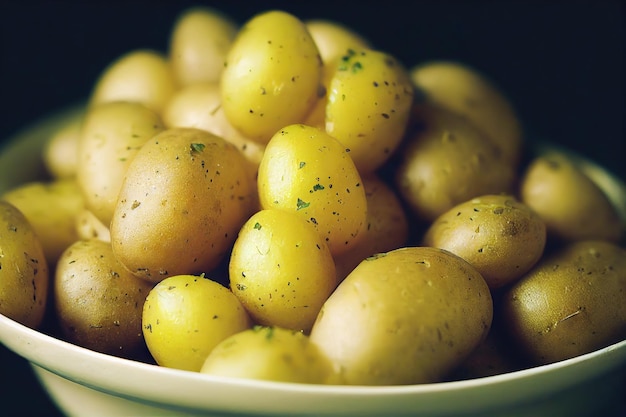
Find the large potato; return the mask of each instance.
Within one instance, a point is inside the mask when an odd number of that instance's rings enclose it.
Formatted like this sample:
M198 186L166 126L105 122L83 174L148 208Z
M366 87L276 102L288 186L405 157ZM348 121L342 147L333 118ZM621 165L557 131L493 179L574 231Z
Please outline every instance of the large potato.
M479 345L489 332L493 316L493 303L489 289L484 279L472 266L461 258L446 251L429 247L405 247L366 259L354 269L337 288L323 306L310 334L311 339L331 361L338 372L337 379L340 383L359 385L392 385L436 382L464 360Z
M8 202L0 200L0 313L28 327L37 328L42 324L46 310L49 284L49 271L48 266L42 245L34 229L20 210Z

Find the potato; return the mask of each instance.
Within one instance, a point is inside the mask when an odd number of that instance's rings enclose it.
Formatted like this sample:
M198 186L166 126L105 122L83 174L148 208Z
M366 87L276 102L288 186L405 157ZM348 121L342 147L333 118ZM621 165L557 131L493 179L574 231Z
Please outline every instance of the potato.
M50 279L48 266L43 247L34 229L22 212L13 205L5 201L0 200L0 313L26 326L36 329L42 324L46 310Z
M142 329L148 349L157 363L162 366L193 371L200 371L206 357L222 340L251 326L250 318L237 298L224 286L203 276L180 275L169 277L157 284L149 293L143 306L142 319Z
M95 84L89 100L89 106L112 101L127 101L141 103L156 113L160 115L165 104L178 88L169 63L165 55L158 51L147 49L137 49L126 53L114 60L102 71Z
M54 287L55 310L62 338L70 342L100 352L127 358L137 358L145 352L145 343L142 335L141 318L143 303L153 284L133 276L113 255L110 244L100 240L79 240L67 248L60 258L55 272Z
M416 95L426 102L443 107L460 115L486 133L487 137L500 149L506 159L517 166L522 155L523 138L521 122L510 100L493 82L477 69L460 62L448 61L427 61L410 69L410 75L417 91Z
M37 235L42 246L49 266L54 266L64 250L79 238L75 225L75 221L77 214L85 208L85 199L74 177L62 179L44 181L28 182L9 190L3 194L2 198L17 207L28 220Z
M311 110L318 97L320 83L322 63L315 43L302 21L289 13L278 10L272 10L254 15L238 32L228 53L220 82L223 108L227 118L244 136L264 144L280 129L288 125L302 122Z
M534 211L511 195L482 195L459 204L441 215L430 225L422 239L422 245L432 246L447 250L463 258L476 268L486 281L491 289L500 288L515 281L531 269L542 256L546 243L546 228L544 222Z
M486 137L484 133L478 129L466 119L445 109L428 105L415 106L415 123L419 125L415 131L410 132L398 153L399 158L394 168L394 185L415 216L427 223L434 221L438 216L460 203L485 194L513 193L516 179L516 169Z
M310 341L306 335L300 332L278 327L255 326L227 338L212 350L206 359L201 369L202 373L219 376L299 383L325 383L331 372L330 363Z
M60 179L71 178L76 176L78 161L78 147L83 117L83 113L81 112L73 116L62 126L57 130L53 134L46 142L43 149L43 162L48 172L53 179Z
M322 305L336 286L336 273L333 259L328 247L311 223L294 213L276 209L265 209L254 214L242 227L231 252L229 268L230 287L257 323L297 330L309 331Z
M399 145L407 127L413 102L413 88L408 72L400 62L388 53L369 49L348 50L339 61L330 82L326 107L325 126L326 132L340 141L349 151L352 159L361 173L374 172L388 160Z
M171 65L173 75L178 85L182 87L197 83L209 82L214 83L218 82L223 71L225 58L235 36L238 28L235 22L224 14L213 8L202 6L196 6L183 10L174 23L170 39L168 54L169 61Z
M78 212L75 219L75 224L78 240L99 239L110 243L110 232L109 227L104 224L88 209L83 209Z
M466 358L481 343L488 333L493 319L493 303L489 289L484 279L470 264L450 252L430 247L404 247L366 259L351 272L327 300L313 326L309 339L332 361L338 383L353 385L393 385L427 383L439 381Z
M533 209L542 218L546 225L549 239L559 242L568 242L595 239L619 242L624 233L625 226L622 224L618 213L602 190L565 154L555 151L538 156L532 160L522 175L520 189L520 200Z
M584 240L569 243L545 258L509 289L503 297L503 320L510 337L523 354L534 364L547 364L585 354L626 338L626 251L614 243L594 240Z
M342 144L336 139L317 128L300 124L285 126L272 137L267 145L259 167L258 180L259 200L262 208L276 208L297 213L301 217L312 223L329 246L331 253L335 255L347 251L361 238L366 226L367 210L367 201L359 172Z
M193 274L207 272L216 267L229 251L240 228L251 214L252 189L246 170L246 160L234 146L223 139L203 130L191 128L171 128L155 136L142 146L128 166L110 226L111 243L116 257L135 275L153 282L158 282L170 275Z
M110 224L122 182L129 164L141 146L155 135L165 129L160 117L153 111L139 103L133 102L116 101L94 105L87 111L81 131L79 141L77 172L77 180L84 195L86 207L106 226Z

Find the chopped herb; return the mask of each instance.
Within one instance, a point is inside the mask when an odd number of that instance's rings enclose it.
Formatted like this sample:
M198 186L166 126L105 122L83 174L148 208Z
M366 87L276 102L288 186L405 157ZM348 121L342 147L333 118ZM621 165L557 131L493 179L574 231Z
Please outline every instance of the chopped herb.
M254 229L256 230L260 230L262 227L260 223L258 222L257 221L254 225Z
M306 164L306 162L302 161L299 163L299 169L302 169Z
M310 203L311 202L306 202L299 198L297 200L297 210L300 210L309 207Z
M203 151L205 147L205 144L199 143L192 143L190 146L191 151L192 155L194 153L199 153Z
M318 183L313 186L313 191L317 191L324 190L325 188L324 186Z

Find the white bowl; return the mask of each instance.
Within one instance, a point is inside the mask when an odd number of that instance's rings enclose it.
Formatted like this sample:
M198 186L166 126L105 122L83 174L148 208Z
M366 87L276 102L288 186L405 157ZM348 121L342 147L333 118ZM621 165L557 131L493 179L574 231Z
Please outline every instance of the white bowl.
M41 383L62 411L70 416L200 416L224 416L228 415L271 416L442 416L558 416L615 415L626 410L626 340L594 352L556 363L499 375L468 380L430 384L385 387L329 386L221 378L198 373L170 369L102 354L68 343L22 325L0 314L0 342L30 363ZM36 123L19 135L0 153L0 193L18 183L37 178L40 150L47 135L81 108L74 108Z

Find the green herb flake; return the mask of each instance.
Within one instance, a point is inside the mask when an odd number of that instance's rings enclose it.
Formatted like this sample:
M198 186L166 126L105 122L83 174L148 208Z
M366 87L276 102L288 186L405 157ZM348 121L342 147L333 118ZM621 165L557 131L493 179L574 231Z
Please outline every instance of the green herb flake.
M302 161L300 162L299 163L299 169L301 169L305 167L306 163L307 162Z
M310 202L306 202L299 198L297 200L297 210L299 210L307 208L310 206Z
M357 61L352 65L352 69L351 67L353 73L356 73L362 70L363 68L362 64L361 63Z
M199 153L203 151L205 147L205 144L199 143L191 143L190 147L192 155L194 153Z
M254 229L256 230L260 230L262 227L260 223L258 222L257 221L254 225Z
M317 191L324 190L325 188L324 186L318 183L314 185L312 191Z

